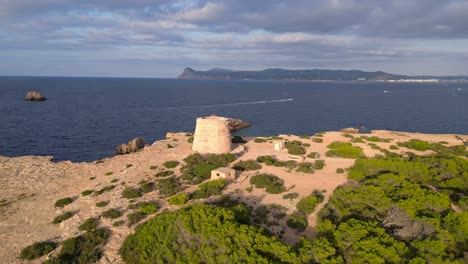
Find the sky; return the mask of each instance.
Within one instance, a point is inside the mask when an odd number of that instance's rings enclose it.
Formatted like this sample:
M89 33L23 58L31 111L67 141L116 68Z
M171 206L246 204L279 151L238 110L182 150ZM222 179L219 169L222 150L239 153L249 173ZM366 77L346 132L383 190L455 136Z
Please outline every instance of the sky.
M199 70L205 70L216 67L238 70L259 70L267 68L304 69L356 69L370 71L382 70L391 73L417 75L468 75L468 0L218 0L75 0L0 0L0 76L18 75L37 76L82 76L175 78L186 66Z

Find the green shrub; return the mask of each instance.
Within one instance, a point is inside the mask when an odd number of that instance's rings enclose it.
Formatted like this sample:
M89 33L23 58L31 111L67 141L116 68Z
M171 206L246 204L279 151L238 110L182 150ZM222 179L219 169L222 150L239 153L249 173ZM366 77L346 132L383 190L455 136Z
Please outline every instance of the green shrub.
M274 136L270 137L270 140L282 140L285 138L278 136Z
M278 177L274 175L268 174L257 174L259 175L252 176L250 179L250 184L254 185L257 188L265 188L267 193L273 194L277 194L281 193L285 191L284 181Z
M138 211L127 215L128 222L128 226L130 226L134 225L134 224L139 222L145 218L146 218L146 214L142 212Z
M413 139L406 142L398 142L397 145L401 147L405 147L411 149L422 151L430 150L431 148L431 146L429 142L415 139Z
M72 203L73 202L73 198L69 197L65 198L63 198L56 201L54 205L57 208L61 208L67 205Z
M87 196L93 193L95 191L91 190L86 190L81 193L83 197L84 196Z
M303 163L298 163L298 168L297 166L296 172L300 172L304 173L313 174L314 172L314 168L313 170L314 164L310 162L301 162Z
M199 185L199 189L197 190L191 194L191 199L202 199L207 198L214 195L218 195L222 193L221 191L224 189L227 183L226 179L216 179L218 180L214 180L203 183Z
M353 139L354 137L354 136L348 133L344 133L346 134L341 135L347 138L349 138Z
M54 224L58 224L72 217L73 217L74 213L75 212L68 211L60 215L55 217L52 222Z
M168 200L168 203L172 205L182 205L186 203L189 199L189 195L185 193L180 193L182 194L178 194L172 197Z
M112 175L114 173L112 172L106 172L105 175L108 176Z
M148 193L153 191L155 187L155 184L152 182L147 182L142 184L141 183L139 190L144 193Z
M257 161L253 160L243 160L245 161L240 161L234 164L233 167L235 170L244 171L258 170L262 168L262 167Z
M207 163L201 163L197 165L194 171L194 175L199 178L204 179L208 179L211 175L211 171L217 168L218 168L218 166L213 164Z
M249 193L253 192L253 186L250 186L246 188L246 191Z
M114 228L115 227L118 227L124 224L126 222L124 220L120 220L113 223Z
M167 146L167 150L168 149L174 148L174 146L170 144L165 145Z
M119 179L115 178L117 179L113 179L112 178L111 183L115 183L119 181Z
M293 193L290 193L283 195L283 199L287 199L292 200L297 199L299 197L299 193L295 193L297 192Z
M37 242L22 249L20 255L20 259L27 260L31 260L36 259L45 255L46 255L54 250L58 245L57 243L49 241L45 241L41 242Z
M114 189L116 187L113 185L108 186L104 187L98 191L95 192L96 195L100 195L104 193L105 192L107 192Z
M313 168L317 170L319 170L323 169L325 165L325 161L323 160L316 160L313 164Z
M122 191L122 197L128 199L132 199L141 197L142 195L137 189L129 188L128 188Z
M299 212L295 212L293 213L292 213L287 221L287 225L291 228L295 229L302 232L303 231L305 230L308 225L308 221L306 216Z
M142 206L140 210L143 214L148 215L156 213L159 209L159 205L155 202L153 202Z
M362 136L362 138L369 142L390 142L390 139L378 138L380 137L373 136L369 137L365 136Z
M78 228L81 231L90 231L94 230L98 227L99 223L99 219L97 218L89 218L83 222Z
M192 144L194 140L194 136L190 136L187 140L188 143Z
M267 139L259 138L255 138L254 141L256 143L263 143L267 142Z
M159 172L154 175L156 177L164 177L169 176L174 174L174 171L167 170Z
M246 143L247 141L244 140L243 137L239 136L234 136L231 140L232 143L238 144L242 143Z
M180 163L181 162L175 161L168 161L162 164L167 168L173 168L177 167Z
M353 139L352 138L351 142L356 143L365 143L365 141L360 137L358 137Z
M346 171L342 168L337 168L336 171L336 173L341 174L345 172Z
M152 165L151 167L150 165L150 170L155 170L159 167L156 165Z
M96 203L96 206L99 207L104 207L108 205L109 203L109 201L103 201Z
M106 211L102 212L101 216L104 218L114 219L118 218L122 216L122 212L114 208L112 208Z
M161 196L165 197L173 195L179 191L180 187L180 183L173 177L169 178L167 178L158 180L157 185Z
M305 149L301 146L302 144L302 142L298 141L295 141L291 142L286 142L285 146L288 150L288 153L294 155L302 155L306 154L306 153Z
M296 206L299 212L300 212L306 215L309 215L314 212L316 206L323 201L324 197L319 191L315 190L314 191L311 195L310 195L301 199L297 204Z
M45 262L45 264L75 263L96 263L102 256L102 251L101 247L106 243L110 235L110 231L105 229L97 229L92 231L87 232L79 236L67 239L62 243L62 247L60 253L56 256Z
M323 139L314 137L312 140L313 142L318 143L323 143Z
M304 139L310 139L311 137L307 135L300 135L299 138Z
M126 168L129 168L133 166L133 164L128 164L127 163Z
M309 158L316 159L320 158L320 154L317 152L312 152L306 156Z
M352 146L352 144L351 143L341 142L336 141L326 146L332 150L327 151L326 154L327 157L334 157L349 158L353 158L353 159L357 158L362 155L363 155L363 152L361 148Z
M257 161L261 163L264 163L269 166L273 165L277 160L277 159L272 156L268 156L269 155L265 156L259 156L257 157Z
M235 155L230 153L228 154L218 154L202 155L197 153L188 156L184 159L185 165L181 168L182 174L182 179L183 179L193 184L197 184L211 177L211 170L221 167L225 167L231 162L235 160Z
M398 150L399 148L397 146L393 145L392 144L389 148L392 150Z
M302 146L305 147L309 147L312 145L308 143L303 143Z

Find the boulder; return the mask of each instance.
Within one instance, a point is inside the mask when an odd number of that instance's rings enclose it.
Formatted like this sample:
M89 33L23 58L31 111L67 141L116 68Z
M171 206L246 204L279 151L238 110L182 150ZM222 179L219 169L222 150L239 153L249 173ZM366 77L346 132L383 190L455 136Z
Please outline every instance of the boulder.
M359 133L359 129L357 128L350 127L348 128L344 128L339 131L345 133L355 134Z
M26 95L24 99L27 101L43 101L47 100L43 95L36 91L29 91Z
M240 130L241 129L246 128L251 126L251 124L247 122L240 119L229 118L228 121L228 126L231 132Z
M121 144L116 147L116 152L119 156L120 155L137 152L145 147L146 143L144 139L140 137L133 139L129 142L126 144Z

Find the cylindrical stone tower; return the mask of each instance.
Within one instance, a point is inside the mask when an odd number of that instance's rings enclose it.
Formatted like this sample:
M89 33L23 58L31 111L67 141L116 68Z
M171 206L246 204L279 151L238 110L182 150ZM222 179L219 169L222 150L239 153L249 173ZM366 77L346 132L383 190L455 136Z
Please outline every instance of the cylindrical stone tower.
M197 118L193 144L192 149L200 153L214 153L216 154L227 153L231 151L231 136L230 131L228 125L228 119L223 117L213 116Z

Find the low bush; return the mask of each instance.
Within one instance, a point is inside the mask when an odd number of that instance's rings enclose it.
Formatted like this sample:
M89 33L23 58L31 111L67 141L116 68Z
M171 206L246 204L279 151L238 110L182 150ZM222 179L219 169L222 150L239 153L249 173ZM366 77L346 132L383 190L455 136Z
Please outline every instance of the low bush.
M295 212L293 213L292 213L287 221L287 225L291 228L295 229L302 232L303 231L305 230L308 225L308 221L306 216L299 212Z
M25 260L33 260L43 256L46 255L54 250L58 245L57 243L49 241L45 241L41 242L37 242L22 249L19 258Z
M122 197L128 199L133 199L141 197L142 195L137 189L129 188L128 188L122 191Z
M288 149L288 153L294 155L302 155L306 154L306 152L304 148L302 146L302 142L298 141L295 141L291 142L287 142L286 141L285 148Z
M245 161L240 161L234 164L233 167L235 170L244 171L258 170L262 168L262 167L257 161L253 160L243 160Z
M189 195L185 193L180 193L182 194L178 194L172 197L168 200L168 203L172 205L182 205L186 203L189 199Z
M351 142L356 143L365 143L365 141L360 137L358 137L353 139L352 138Z
M267 142L267 139L259 138L255 138L254 141L256 143L263 143Z
M115 178L116 179L112 179L111 182L111 183L115 183L119 181L119 179Z
M411 149L422 151L430 150L431 149L431 145L429 142L415 139L413 139L406 142L398 142L397 145L401 147L405 147Z
M116 187L113 185L109 185L111 186L107 186L102 188L98 191L95 192L96 195L100 195L104 193L105 192L107 192L114 189Z
M325 161L323 160L316 160L313 164L313 168L317 170L320 170L324 168L325 166Z
M114 219L118 218L122 216L122 212L114 208L113 208L106 211L102 212L101 216L104 218Z
M277 194L281 193L285 191L284 181L278 177L274 175L268 174L257 174L259 175L252 176L250 179L250 184L254 185L257 188L265 188L266 192L272 194Z
M120 220L113 223L114 228L115 227L118 227L124 224L126 222L124 220Z
M138 211L140 212L135 212L127 215L128 222L128 226L131 226L139 222L145 218L146 218L146 214L142 212Z
M300 135L299 138L304 139L310 139L311 137L307 135Z
M343 136L347 138L349 138L353 139L355 137L353 135L346 133L341 136Z
M140 212L141 212L146 215L148 215L156 213L159 209L159 205L155 202L150 202L144 205L140 208Z
M167 144L167 149L175 148L174 147L174 146L170 144Z
M238 144L242 143L246 143L247 141L244 140L243 137L239 136L234 136L231 140L232 143Z
M336 173L341 174L345 172L346 171L342 168L337 168L336 171Z
M392 150L398 150L399 148L395 145L391 145L389 148Z
M157 185L159 192L161 196L165 197L173 195L179 191L180 187L180 183L173 177L169 178L167 178L158 180Z
M167 170L159 172L154 175L156 177L164 177L169 176L174 174L174 171Z
M112 172L106 172L105 175L108 176L112 175L114 173Z
M96 206L99 207L104 207L108 205L109 203L109 201L103 201L96 203Z
M368 137L366 136L362 136L362 138L369 142L389 142L392 140L388 139L381 138L374 136Z
M97 218L89 218L83 222L78 228L81 231L90 231L94 230L98 227L99 223L99 219Z
M55 217L52 222L54 224L58 224L72 217L73 217L74 213L75 212L68 211L60 215Z
M214 195L220 195L227 184L227 183L226 179L217 179L219 180L214 180L203 183L199 185L199 189L192 193L191 198L194 199L200 199L207 198Z
M324 196L323 195L320 191L316 190L314 190L312 194L308 196L303 198L298 202L296 206L299 212L300 212L306 215L309 215L314 212L316 206L324 200Z
M302 146L305 147L309 147L312 145L308 143L303 143Z
M314 168L313 170L314 164L310 162L301 162L303 163L298 163L298 168L297 166L296 172L300 172L304 173L313 174L314 172Z
M73 263L96 263L102 256L102 247L107 241L110 235L110 231L105 229L97 229L95 230L86 232L86 233L79 236L70 238L66 240L62 243L62 247L60 253L56 256L43 263L48 264Z
M91 190L86 190L81 193L83 197L84 196L87 196L93 193L95 191Z
M312 140L313 142L318 143L323 143L323 139L314 137Z
M181 162L175 161L168 161L162 164L167 168L173 168L177 167L180 163Z
M159 167L156 165L152 165L151 167L150 165L150 170L155 170Z
M312 152L308 154L307 157L309 158L316 159L320 158L320 154L317 152Z
M299 197L299 193L295 193L297 192L293 193L290 193L283 195L283 199L287 199L292 200L297 199Z
M61 199L60 199L55 202L54 206L57 208L61 208L67 205L72 203L73 202L73 198L69 197Z
M352 146L352 144L351 143L341 142L337 141L333 142L327 146L330 150L326 152L326 156L329 157L351 158L355 159L363 155L363 152L361 148Z
M129 168L133 166L133 164L128 164L127 163L126 168Z
M277 159L272 156L268 156L268 155L266 156L259 156L257 157L257 161L261 163L264 163L269 166L273 165Z
M139 190L144 193L148 193L153 191L155 187L155 184L152 182L144 182L146 183L141 184Z

